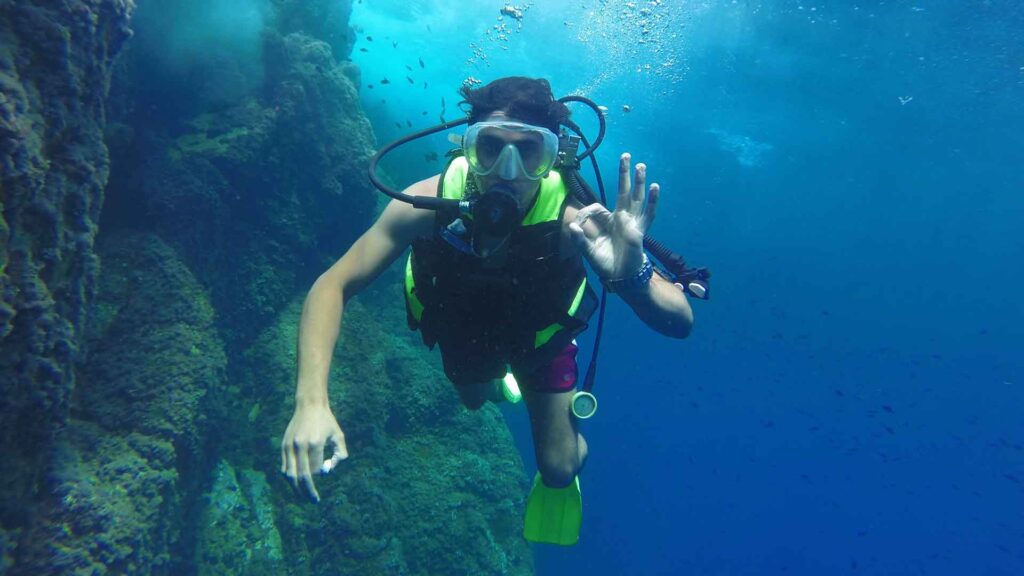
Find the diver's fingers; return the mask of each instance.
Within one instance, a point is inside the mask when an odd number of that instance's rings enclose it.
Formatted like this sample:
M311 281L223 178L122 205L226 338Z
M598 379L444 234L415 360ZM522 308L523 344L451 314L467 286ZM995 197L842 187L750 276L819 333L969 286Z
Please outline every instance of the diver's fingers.
M650 184L646 205L643 211L643 216L641 220L641 231L646 234L654 220L660 195L660 186L656 183Z
M630 165L631 155L627 152L620 155L619 174L619 187L615 210L628 210L630 205Z
M320 474L327 474L333 471L339 465L341 461L347 458L347 456L335 451L331 458L324 460L320 470Z
M349 458L349 455L344 435L339 426L334 435L329 438L329 442L333 445L333 457L340 461Z
M301 450L298 454L298 481L305 494L315 503L319 502L320 498L316 490L310 469L310 450Z
M283 447L285 461L284 468L282 471L293 488L298 493L296 449L292 442L286 442Z
M311 456L310 457L311 475L315 472L322 472L322 465L324 462L324 458L325 446L321 444L315 444L310 447Z
M605 207L599 203L594 203L579 210L573 222L582 227L588 232L587 237L593 239L597 234L593 227L585 227L586 221L593 220L597 226L606 227L611 221L611 212Z
M630 196L629 211L633 216L639 219L642 215L643 211L646 181L646 165L642 163L638 163L635 168L633 185Z
M591 239L587 238L584 229L576 222L571 222L569 225L570 233L571 237L579 248L589 259L593 254L594 248L594 243Z
M287 443L282 440L281 449L281 473L286 475L287 471Z
M331 472L340 462L348 458L349 454L344 439L344 435L339 430L336 435L332 436L328 439L328 444L333 446L332 458L324 460L320 471L324 474Z

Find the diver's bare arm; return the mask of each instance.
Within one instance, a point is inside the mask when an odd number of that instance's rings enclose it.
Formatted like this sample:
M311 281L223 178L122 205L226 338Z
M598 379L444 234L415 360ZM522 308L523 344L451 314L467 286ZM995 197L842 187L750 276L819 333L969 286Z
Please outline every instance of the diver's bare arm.
M309 291L304 303L300 323L298 338L298 361L296 397L296 407L316 405L328 406L327 384L332 352L337 341L342 314L343 302L342 291L318 280Z
M404 248L391 240L381 228L379 222L359 238L339 261L318 278L308 293L303 306L298 335L298 360L296 402L297 407L328 404L327 382L333 351L337 342L345 302L358 292L359 285L369 284ZM362 276L363 282L357 281Z
M693 324L693 313L687 298L680 288L657 273L654 273L646 289L634 292L623 291L619 294L630 306L641 320L653 329L664 335L676 338L684 338L688 336Z
M337 340L345 302L354 297L382 273L409 245L414 238L429 229L432 213L398 201L392 201L374 225L355 242L342 258L316 280L306 297L301 317L298 337L296 405L328 404L327 386L330 363ZM414 195L433 195L437 184L437 176L414 184L405 192Z

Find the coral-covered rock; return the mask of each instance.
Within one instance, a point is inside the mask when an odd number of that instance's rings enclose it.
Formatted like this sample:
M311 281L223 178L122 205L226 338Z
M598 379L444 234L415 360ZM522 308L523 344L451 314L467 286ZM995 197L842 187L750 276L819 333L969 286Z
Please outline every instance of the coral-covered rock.
M280 478L276 514L287 558L310 558L309 574L532 574L532 555L521 535L525 498L528 486L522 463L500 413L491 405L475 413L463 408L439 366L439 359L418 344L417 334L392 329L404 323L404 309L397 290L388 285L380 290L394 299L369 293L346 305L341 341L332 364L330 387L333 407L344 432L350 456L332 475L316 477L322 501L315 508L296 497ZM264 332L248 354L247 402L259 409L238 406L234 412L248 415L254 433L248 453L276 451L293 410L296 329L302 302L296 301ZM277 473L278 462L268 458L254 464L270 475Z
M182 528L203 481L204 403L208 390L224 388L226 357L213 324L213 310L201 286L168 246L151 234L107 236L97 245L104 265L85 336L88 351L78 372L71 424L60 437L44 483L46 487L34 525L26 531L18 566L29 573L93 574L113 573L169 573L184 560L179 550L190 547L192 532Z
M282 34L301 33L329 44L338 60L348 55L353 43L353 34L348 22L352 9L352 1L320 0L271 0L277 23L277 28Z
M48 494L38 511L39 516L20 545L17 574L169 574L174 564L173 548L181 532L181 493L175 459L175 450L170 442L153 436L134 433L115 434L95 424L72 420L58 442L45 483Z
M276 576L287 573L281 540L273 516L272 489L263 473L251 470L236 471L227 461L221 461L215 469L213 484L204 499L204 507L198 523L197 551L195 555L196 573L200 576L220 576L226 574L244 574L248 576Z
M103 144L104 106L113 62L130 32L127 26L134 4L129 0L43 0L31 2L0 2L0 383L0 451L4 456L5 470L20 470L19 475L6 474L0 486L0 542L11 543L32 517L31 507L55 434L67 424L74 380L72 367L79 347L79 336L97 272L97 260L92 248L108 173L107 150Z
M109 229L146 226L172 245L210 291L230 345L236 337L244 341L267 323L287 302L370 225L379 196L365 177L374 146L374 134L361 108L355 86L326 43L296 31L284 36L269 28L260 37L261 53L244 55L259 64L263 85L231 103L204 110L196 98L188 106L179 99L171 113L151 117L138 113L141 106L163 106L152 93L154 83L165 83L173 94L192 76L208 78L213 72L204 68L174 74L165 70L146 76L161 60L147 56L159 50L125 54L134 65L125 67L118 79L122 84L121 107L135 110L109 132L116 154L110 196L113 210L103 223ZM139 122L130 131L119 127L131 121ZM152 149L152 153L138 158L139 149ZM147 28L139 29L139 40L146 39Z
M365 177L375 138L358 99L359 68L341 60L351 47L348 0L271 0L254 11L228 11L203 0L143 4L134 46L119 65L113 123L106 124L104 105L115 55L127 37L131 0L0 1L0 381L0 448L13 473L0 476L0 573L25 574L448 574L532 574L532 556L520 533L528 479L498 411L466 412L431 354L405 328L404 310L394 282L346 304L344 334L331 371L332 396L352 455L332 476L318 478L323 500L317 509L296 497L278 472L279 441L293 409L296 333L303 295L312 280L368 227L380 199ZM92 244L105 200L98 256ZM114 165L104 199L108 162L105 136Z
M226 357L214 324L214 311L203 288L170 248L154 235L105 236L100 246L104 265L96 301L91 311L87 334L88 354L80 370L74 405L75 417L99 424L114 433L128 430L156 436L174 443L177 449L186 451L180 458L197 456L203 417L203 400L208 390L221 387L225 379Z

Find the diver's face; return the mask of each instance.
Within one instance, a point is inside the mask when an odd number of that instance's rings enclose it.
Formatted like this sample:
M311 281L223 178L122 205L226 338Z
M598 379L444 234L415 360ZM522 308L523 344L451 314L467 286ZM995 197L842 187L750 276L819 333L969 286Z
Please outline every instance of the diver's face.
M521 206L525 208L531 205L535 196L538 192L540 187L540 180L532 181L521 176L510 180L493 173L486 176L474 175L480 190L485 192L493 186L500 184L507 186L514 192ZM481 120L484 121L520 121L509 116L503 111L496 111ZM512 134L512 138L517 137Z

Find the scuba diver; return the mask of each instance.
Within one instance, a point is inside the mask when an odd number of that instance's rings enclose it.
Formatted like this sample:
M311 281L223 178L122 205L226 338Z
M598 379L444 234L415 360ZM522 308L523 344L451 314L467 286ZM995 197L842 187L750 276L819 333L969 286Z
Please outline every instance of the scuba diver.
M406 268L405 295L409 326L420 331L425 345L440 347L444 370L466 408L478 409L486 402L526 400L538 470L527 502L524 535L529 541L569 545L577 543L582 515L579 474L587 458L588 446L578 429L578 420L592 415L597 405L591 392L595 362L592 358L583 390L577 390L576 336L583 332L596 309L604 309L588 279L584 259L599 277L605 290L618 294L646 324L666 336L683 339L690 333L694 317L686 294L706 299L708 271L688 268L683 260L646 235L654 219L660 191L657 183L646 187L646 166L638 163L632 171L630 154L621 154L618 169L618 196L614 211L603 206L577 172L582 159L592 156L604 133L604 117L598 112L602 135L591 145L570 119L566 101L584 102L597 112L598 106L578 95L555 100L547 80L508 76L476 88L464 85L460 92L469 108L468 117L418 133L383 148L370 164L372 183L394 198L373 225L312 286L305 301L300 322L295 412L282 439L282 471L296 490L318 503L313 473L330 471L348 456L345 437L328 404L328 373L345 303L358 294L411 246ZM396 192L381 184L375 173L377 160L389 150L412 139L463 124L467 125L443 172ZM324 461L324 450L332 445L334 456ZM581 140L589 148L577 155ZM662 264L656 267L648 251Z

